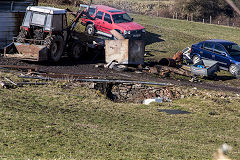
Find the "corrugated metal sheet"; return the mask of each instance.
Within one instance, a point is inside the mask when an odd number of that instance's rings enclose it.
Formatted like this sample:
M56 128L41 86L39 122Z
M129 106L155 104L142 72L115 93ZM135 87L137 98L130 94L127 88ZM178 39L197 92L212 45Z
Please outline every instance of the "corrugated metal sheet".
M0 3L0 49L2 49L10 43L12 42L13 37L18 35L19 31L19 28L22 23L27 6L32 5L37 5L37 0L19 0L11 1L1 0Z

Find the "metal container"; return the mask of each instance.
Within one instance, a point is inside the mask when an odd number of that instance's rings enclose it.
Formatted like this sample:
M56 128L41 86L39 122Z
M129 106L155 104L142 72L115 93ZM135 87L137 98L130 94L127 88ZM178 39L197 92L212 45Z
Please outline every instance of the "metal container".
M214 73L218 71L219 71L219 67L218 62L210 60L201 60L201 61L191 66L191 71L192 75L197 75L209 77L207 76L214 76Z
M145 46L144 41L138 40L132 40L127 39L123 40L106 40L105 43L105 57L106 63L113 62L111 61L116 61L121 64L143 64L144 62L144 58Z
M33 5L37 5L38 1L39 0L13 0L9 1L5 0L1 0L0 3L0 49L2 49L12 42L13 37L18 35L20 27L22 23L27 6Z

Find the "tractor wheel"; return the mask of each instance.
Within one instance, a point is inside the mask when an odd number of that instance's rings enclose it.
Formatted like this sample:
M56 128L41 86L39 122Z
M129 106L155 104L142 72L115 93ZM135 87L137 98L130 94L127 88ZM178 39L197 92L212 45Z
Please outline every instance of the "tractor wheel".
M239 67L235 64L231 64L229 68L229 72L234 76L238 76L240 68L239 70Z
M16 39L16 42L23 43L24 43L24 39L26 39L27 33L27 31L23 29L22 28L18 35Z
M95 33L95 28L93 24L88 24L86 28L87 34L93 36Z
M193 64L195 64L201 61L200 57L196 55L192 58Z
M49 55L48 55L50 60L54 62L55 62L59 61L63 53L64 47L64 42L62 37L57 35L58 36L53 36L50 38L48 39L51 39L51 42L49 50Z
M80 58L84 53L84 51L83 47L79 44L74 44L71 50L71 53L69 55L70 57L76 59L76 60Z

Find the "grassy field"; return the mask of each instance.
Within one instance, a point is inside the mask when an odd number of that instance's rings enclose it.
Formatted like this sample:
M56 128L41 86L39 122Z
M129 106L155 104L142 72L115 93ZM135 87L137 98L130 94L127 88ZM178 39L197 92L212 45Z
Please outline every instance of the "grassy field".
M235 100L218 98L206 98L195 96L160 104L153 104L149 106L138 104L113 103L100 94L95 91L80 87L73 87L66 82L60 82L45 86L33 87L27 86L22 88L10 89L0 89L0 154L0 159L211 159L213 154L220 145L227 143L233 147L233 150L229 156L236 159L240 156L239 146L240 142L239 132L240 130L240 107L239 100ZM174 115L158 112L158 109L178 109L190 112L190 114Z
M229 156L234 159L240 158L240 138L239 134L240 130L240 101L236 99L224 98L195 96L158 104L153 104L149 106L138 104L118 103L114 103L108 100L98 92L84 88L70 85L66 82L54 82L49 85L43 86L26 86L22 88L10 89L0 89L0 159L211 159L213 154L220 145L227 143L233 147L233 149ZM136 21L144 25L148 31L147 36L149 36L147 43L146 50L155 56L148 59L158 60L162 57L167 57L172 56L175 52L202 40L213 38L221 38L230 40L240 43L238 36L240 32L239 28L234 28L175 20L143 16L137 15L133 15ZM190 112L190 114L178 115L171 115L164 113L158 112L158 109L178 109ZM4 73L0 76L6 76ZM207 94L211 95L212 91Z

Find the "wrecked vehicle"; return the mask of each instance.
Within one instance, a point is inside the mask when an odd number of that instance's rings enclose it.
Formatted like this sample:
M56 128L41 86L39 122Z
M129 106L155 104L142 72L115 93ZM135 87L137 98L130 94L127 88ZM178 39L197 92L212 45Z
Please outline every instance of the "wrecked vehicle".
M14 39L14 44L17 49L18 54L8 54L4 56L18 58L33 61L40 61L49 60L55 62L59 61L62 55L66 53L71 57L78 59L83 54L84 50L84 45L82 41L74 35L74 31L75 27L82 15L87 13L82 11L78 11L75 16L75 20L71 24L70 26L67 26L67 10L50 7L38 6L29 6L27 9L20 31L19 35Z
M192 45L190 55L193 62L195 64L201 61L201 59L213 60L218 62L220 69L229 71L233 76L235 76L239 75L240 71L240 46L237 44L233 42L225 40L218 39L214 39L212 40L208 40L195 44Z
M89 15L93 18L90 18L86 17L82 18L82 24L86 26L86 30L89 35L94 35L95 33L101 35L112 38L110 37L114 36L110 33L111 30L115 30L117 31L124 36L124 38L128 39L135 38L141 39L144 35L146 31L144 27L134 22L133 23L133 18L132 18L124 11L119 10L117 9L102 5L92 5L89 9ZM82 7L87 7L83 5L82 5Z

